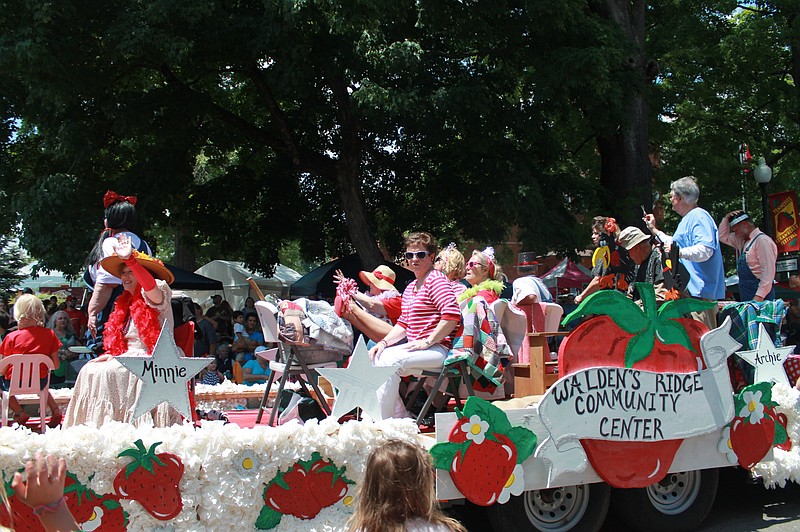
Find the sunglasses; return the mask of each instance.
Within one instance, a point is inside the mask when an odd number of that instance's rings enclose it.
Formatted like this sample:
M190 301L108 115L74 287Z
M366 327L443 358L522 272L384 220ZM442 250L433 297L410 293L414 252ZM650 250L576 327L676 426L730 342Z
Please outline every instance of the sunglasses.
M418 251L416 252L405 252L404 255L405 259L410 260L414 259L415 258L419 260L421 260L427 257L430 253L431 252L425 251Z
M470 261L466 263L466 267L469 268L473 268L477 266L484 267L484 265L478 262L474 261Z

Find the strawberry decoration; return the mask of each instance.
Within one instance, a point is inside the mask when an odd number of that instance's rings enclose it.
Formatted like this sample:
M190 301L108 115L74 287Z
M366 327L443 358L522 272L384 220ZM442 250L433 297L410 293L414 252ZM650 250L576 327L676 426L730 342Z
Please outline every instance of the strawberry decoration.
M67 472L64 491L68 508L83 531L115 531L124 530L128 522L128 515L123 509L117 496L112 494L99 495L80 482L73 473Z
M600 291L591 295L563 320L564 325L581 317L597 315L581 324L562 342L559 352L559 375L566 375L594 367L621 367L665 373L682 373L693 372L704 368L699 343L700 337L709 330L701 322L681 317L690 312L706 310L716 304L693 299L679 299L666 302L657 308L653 285L648 283L635 283L642 300L642 308L618 291ZM594 470L611 486L625 488L636 488L648 486L664 478L683 439L652 442L612 442L601 440L582 439L581 443Z
M3 484L9 503L11 516L5 504L0 504L0 525L13 530L35 532L45 532L44 528L41 524L38 517L33 513L33 509L20 501L16 496L11 484L11 479Z
M315 451L309 460L302 460L295 463L286 472L280 472L266 485L263 496L265 504L256 523L256 528L263 530L273 528L280 522L281 515L285 514L292 515L301 519L313 519L322 509L334 504L343 498L348 490L347 484L354 484L345 475L345 466L337 467L332 461L323 459L319 453Z
M124 450L118 455L134 458L131 463L117 474L113 484L117 495L122 499L134 500L140 503L144 509L154 517L160 520L168 520L174 518L181 512L183 505L179 487L179 483L183 475L184 467L180 458L170 453L155 453L155 448L163 442L158 442L146 449L141 439L135 442L135 447Z
M454 484L469 501L486 507L497 502L506 503L512 495L518 495L524 490L523 462L532 455L537 443L536 434L524 427L511 425L505 412L488 402L477 397L469 397L462 412L456 409L458 421L451 431L447 442L438 443L431 448L435 468L449 471Z
M771 397L772 382L760 382L744 388L734 399L736 415L728 425L730 437L728 444L741 466L746 469L750 469L763 459L773 446L791 446L785 426L786 415L782 414L776 414L774 407L779 406Z

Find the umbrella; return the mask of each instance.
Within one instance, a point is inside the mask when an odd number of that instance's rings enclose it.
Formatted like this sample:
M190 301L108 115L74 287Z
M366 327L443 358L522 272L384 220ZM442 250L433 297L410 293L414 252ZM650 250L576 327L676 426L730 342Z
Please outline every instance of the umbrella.
M357 281L362 290L367 288L360 280L358 274L363 268L360 258L356 253L348 256L339 258L325 264L311 271L292 284L290 288L290 297L315 297L323 299L334 299L336 286L333 281L333 276L336 270L341 269L345 276ZM395 286L398 292L402 293L405 287L414 277L413 273L405 268L389 262L383 262L386 266L390 267L396 274Z

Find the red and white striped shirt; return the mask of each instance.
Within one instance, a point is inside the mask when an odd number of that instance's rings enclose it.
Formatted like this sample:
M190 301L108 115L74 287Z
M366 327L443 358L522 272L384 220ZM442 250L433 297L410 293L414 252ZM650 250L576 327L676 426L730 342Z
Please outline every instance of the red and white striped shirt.
M397 324L406 329L407 341L424 340L428 338L442 320L460 322L461 318L460 310L452 286L446 276L439 271L433 270L427 276L420 290L415 290L416 283L412 282L405 289L402 298L402 312ZM452 345L452 334L440 342L444 346L449 349Z

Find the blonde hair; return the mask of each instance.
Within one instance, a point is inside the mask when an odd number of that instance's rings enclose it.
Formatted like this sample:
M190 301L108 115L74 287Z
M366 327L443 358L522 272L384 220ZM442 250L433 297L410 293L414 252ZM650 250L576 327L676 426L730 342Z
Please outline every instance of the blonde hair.
M36 321L40 325L44 325L46 313L44 306L41 300L35 296L30 294L24 294L15 301L13 314L15 319L19 322L22 319L26 318Z
M400 440L390 440L373 450L367 462L365 477L359 488L355 513L348 522L348 528L358 532L405 532L407 522L414 519L420 519L435 525L447 527L454 532L466 532L465 528L457 521L446 516L439 508L435 496L435 477L432 459L429 453L419 445Z
M449 279L454 280L463 278L465 274L465 259L462 253L458 251L455 247L448 246L444 250L440 252L437 258L440 258L443 262L443 266L442 271Z
M502 268L492 260L492 264L494 269L494 275L492 275L492 268L490 268L490 260L488 255L482 251L474 250L470 261L478 262L483 268L487 270L487 278L493 280L498 281L502 281Z

